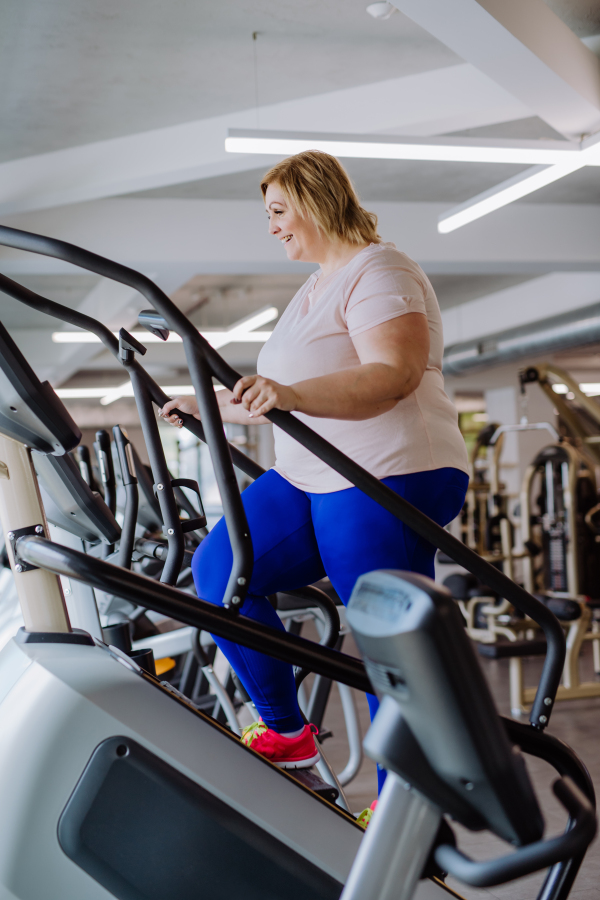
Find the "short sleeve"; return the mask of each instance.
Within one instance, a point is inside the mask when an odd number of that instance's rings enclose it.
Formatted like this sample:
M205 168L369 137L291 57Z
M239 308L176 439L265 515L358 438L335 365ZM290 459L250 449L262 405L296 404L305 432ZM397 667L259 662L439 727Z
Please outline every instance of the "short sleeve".
M425 287L421 280L400 263L389 259L373 259L358 272L347 290L347 300L345 310L345 317L349 335L352 337L391 319L410 313L415 312L427 315L425 299Z

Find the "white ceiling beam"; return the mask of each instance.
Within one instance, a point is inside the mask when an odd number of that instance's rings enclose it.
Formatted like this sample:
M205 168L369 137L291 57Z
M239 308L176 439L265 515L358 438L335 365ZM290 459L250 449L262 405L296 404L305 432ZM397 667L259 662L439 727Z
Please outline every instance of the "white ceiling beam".
M600 302L600 272L563 272L548 274L513 287L496 292L442 311L445 345L449 347L455 344L481 339L515 328L521 327Z
M523 118L531 114L526 106L473 66L465 64L443 69L327 93L320 95L71 148L0 164L0 216L80 202L228 174L274 164L273 156L233 156L224 151L224 142L229 128L256 128L338 132L356 132L357 122L362 133L408 133L419 136Z
M5 218L3 224L66 240L148 273L155 272L158 284L169 294L196 274L227 274L298 273L315 271L314 264L288 262L281 244L267 233L267 221L261 201L161 200L110 199ZM538 274L545 271L600 269L598 238L600 231L600 206L589 204L525 204L509 206L479 221L477 228L460 229L448 235L437 234L438 217L450 207L446 203L376 203L367 204L379 217L379 230L385 240L391 240L432 273L524 272ZM68 265L40 256L0 247L0 271L17 280L24 275L79 271Z
M470 63L486 74L559 132L572 139L597 132L600 128L600 61L542 0L406 0L391 0L395 6Z

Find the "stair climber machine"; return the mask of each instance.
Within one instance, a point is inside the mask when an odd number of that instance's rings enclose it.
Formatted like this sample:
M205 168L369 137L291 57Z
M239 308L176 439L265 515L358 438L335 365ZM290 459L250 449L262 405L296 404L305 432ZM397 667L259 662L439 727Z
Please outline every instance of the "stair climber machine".
M174 492L174 502L188 517L182 521L171 515L171 530L180 529L185 543L183 569L179 574L171 567L170 582L192 590L190 565L194 550L203 535L205 520L197 483L189 481L165 479L166 462L160 441L152 435L155 459L159 459L156 477L141 461L123 428L113 427L113 443L107 431L98 431L94 445L97 468L87 447L80 445L72 452L59 457L32 452L51 536L58 542L157 577L163 576L169 553L155 482ZM161 675L193 703L241 736L242 726L237 712L246 704L254 721L259 716L227 661L220 678L215 667L216 646L210 633L186 625L161 634L143 607L63 577L62 585L71 625L85 630L132 657L155 675ZM313 585L271 598L282 620L298 635L305 620L314 619L322 645L340 648L347 628L342 629L334 600ZM330 799L336 799L347 808L342 788L356 776L363 758L356 702L349 686L336 683L341 697L349 761L337 775L328 763L322 749L317 768L323 780L303 769L295 776ZM332 733L321 728L333 681L318 674L304 706L320 733L319 743ZM84 326L91 323L101 331L101 324L54 303L51 313ZM48 301L27 291L18 298L33 307L49 311ZM11 618L4 630L3 645L22 623ZM309 670L300 669L295 676L299 692ZM112 514L119 506L123 515L122 532ZM184 486L197 495L195 506L183 492ZM96 478L102 485L106 501L94 489ZM108 350L120 349L111 332Z
M347 616L366 663L294 635L271 630L243 617L243 603L253 564L251 541L212 385L212 375L231 389L239 377L202 338L187 319L149 279L125 267L63 242L0 226L0 244L55 257L137 288L155 308L154 319L181 335L203 423L182 416L187 427L209 443L234 554L223 609L194 598L162 578L162 582L50 540L31 452L60 457L77 446L81 433L48 384L41 384L4 328L0 329L0 516L23 613L24 628L0 651L0 807L5 828L0 846L0 900L93 900L111 897L133 900L217 898L348 900L439 900L453 893L442 882L444 871L474 886L496 885L549 866L540 899L566 898L596 828L593 789L585 767L568 747L546 733L565 654L564 634L551 611L292 416L274 409L268 418L540 624L547 638L547 654L528 726L499 718L451 596L427 579L400 572L371 572L357 581ZM119 651L70 624L58 576L68 578L362 690L376 690L383 702L365 741L366 751L391 773L365 836L349 814L301 785ZM520 751L546 760L560 773L554 792L570 816L565 833L549 839ZM473 862L457 849L448 817L473 830L488 829L514 848L491 862ZM165 398L135 360L140 348L122 331L121 339L143 421L144 399L162 405ZM23 289L2 276L0 290L22 299ZM178 564L166 562L176 573L184 551L175 535L167 548L177 554Z

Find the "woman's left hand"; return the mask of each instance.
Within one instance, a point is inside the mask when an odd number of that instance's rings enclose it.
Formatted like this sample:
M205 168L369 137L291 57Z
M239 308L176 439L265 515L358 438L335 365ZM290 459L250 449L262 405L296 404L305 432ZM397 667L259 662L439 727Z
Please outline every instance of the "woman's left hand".
M240 403L249 413L249 418L257 418L275 408L285 411L293 411L297 406L298 398L293 388L279 384L275 381L256 375L242 377L236 384L233 390L232 403Z

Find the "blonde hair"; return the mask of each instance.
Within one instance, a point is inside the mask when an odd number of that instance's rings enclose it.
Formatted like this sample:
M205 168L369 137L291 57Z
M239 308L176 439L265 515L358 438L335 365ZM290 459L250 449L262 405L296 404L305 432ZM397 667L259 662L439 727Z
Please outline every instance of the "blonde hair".
M377 232L377 215L363 209L348 175L337 159L325 152L309 150L290 157L277 164L266 173L261 182L261 190L264 198L269 185L277 183L289 204L303 217L313 222L319 230L329 237L341 239L352 244L371 243L380 243L381 239Z

